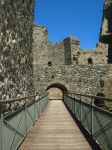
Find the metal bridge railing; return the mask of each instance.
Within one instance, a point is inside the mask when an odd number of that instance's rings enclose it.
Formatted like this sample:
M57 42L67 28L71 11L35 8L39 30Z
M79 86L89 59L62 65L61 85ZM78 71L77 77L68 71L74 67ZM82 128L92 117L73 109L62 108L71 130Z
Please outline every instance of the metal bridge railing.
M108 150L112 150L112 113L98 107L94 105L94 100L95 98L99 98L103 100L110 101L112 101L112 99L107 99L107 98L84 95L76 94L76 95L72 93L73 94L70 94L64 95L64 102L70 110L72 113L78 120L84 128L95 141L100 145L101 149Z
M49 99L48 98L48 94L45 94L39 98L38 95L29 96L21 98L16 98L11 100L1 101L0 102L0 150L16 150L24 139L27 134L42 112L47 104Z

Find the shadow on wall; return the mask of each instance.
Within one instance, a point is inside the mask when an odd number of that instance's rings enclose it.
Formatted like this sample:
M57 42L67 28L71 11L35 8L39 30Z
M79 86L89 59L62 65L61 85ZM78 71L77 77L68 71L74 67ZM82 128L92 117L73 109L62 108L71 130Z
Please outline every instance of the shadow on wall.
M49 87L45 90L49 92L49 98L53 100L54 99L62 100L63 99L63 95L64 93L68 93L68 92L67 88L63 85L59 83L53 83L55 84L51 84L50 86L47 86Z
M99 107L104 107L105 105L104 100L100 99L101 98L97 98L94 100L94 104ZM95 96L104 97L106 96L101 92L100 92Z

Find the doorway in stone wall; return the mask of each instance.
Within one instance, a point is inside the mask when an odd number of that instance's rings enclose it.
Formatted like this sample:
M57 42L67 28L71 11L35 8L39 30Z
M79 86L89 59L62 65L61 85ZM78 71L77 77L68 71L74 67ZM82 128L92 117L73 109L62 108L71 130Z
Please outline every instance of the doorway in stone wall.
M63 99L63 95L62 91L58 88L50 88L48 91L49 95L49 99L52 100L62 100Z
M52 100L63 100L63 94L68 92L67 88L63 85L59 83L56 83L52 84L49 86L48 87L46 90L49 94L49 99Z

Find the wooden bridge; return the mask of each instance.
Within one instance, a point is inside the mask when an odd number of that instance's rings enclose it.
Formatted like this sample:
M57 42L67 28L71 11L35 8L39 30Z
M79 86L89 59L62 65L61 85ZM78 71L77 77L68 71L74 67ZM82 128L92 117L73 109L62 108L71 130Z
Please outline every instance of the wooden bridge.
M24 150L82 150L89 150L93 149L97 150L103 149L108 150L112 150L112 113L99 108L93 105L93 96L68 94L64 96L63 100L49 100L48 95L44 95L37 99L37 95L6 101L1 101L0 104L1 108L0 127L0 150L17 150L15 149ZM15 106L16 104L16 109L12 111L11 106ZM17 106L17 104L21 102L22 106ZM88 99L88 102L90 101L90 103L86 103L86 99ZM108 99L109 101L112 99Z
M31 131L25 140L20 148L20 150L27 150L25 149L34 150L75 150L73 149L80 150L84 149L86 150L90 150L91 148L90 146L82 134L80 130L70 115L68 111L61 100L50 100L46 108L39 119L36 123Z

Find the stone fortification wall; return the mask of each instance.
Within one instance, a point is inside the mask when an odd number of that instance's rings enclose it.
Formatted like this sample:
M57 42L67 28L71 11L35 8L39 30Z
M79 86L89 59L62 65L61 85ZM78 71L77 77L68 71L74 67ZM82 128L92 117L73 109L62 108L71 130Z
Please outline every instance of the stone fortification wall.
M107 57L108 63L112 63L112 0L105 0L103 12L102 23L100 33L100 42L103 43L108 44L108 48L107 53L108 51Z
M34 5L34 1L32 0L4 0L0 1L0 99L7 99L30 94L33 92L33 86L32 77L33 73L32 60L33 62L32 55L32 27L33 11Z
M111 65L108 65L108 63L111 63L112 59L111 55L112 53L112 27L111 29L112 21L112 0L105 0L103 16L101 29L100 38L99 42L94 50L90 50L82 49L80 47L80 40L72 36L66 38L61 42L55 44L49 41L48 38L48 32L46 28L47 27L42 27L38 25L34 25L34 30L33 34L34 40L33 50L34 60L33 67L34 65L34 77L36 85L35 86L38 91L40 87L40 91L45 90L51 84L60 82L60 84L65 85L68 90L78 93L97 95L98 92L103 92L107 97L111 97L112 95L111 93L112 87L111 81L112 67Z
M33 49L33 54L34 60L33 64L40 67L51 65L55 65L64 64L64 49L63 42L62 42L55 44L54 44L48 40L48 33L46 27L42 27L38 25L34 25L34 29L33 36L34 40Z
M47 31L45 27L35 26L34 24L33 31L33 40L34 38L33 47L33 65L42 66L40 65L46 64L48 57L47 48L48 40Z
M34 65L36 65L39 67L53 66L60 65L65 65L82 64L86 64L84 65L93 64L107 64L107 58L108 52L107 54L108 48L107 44L99 43L98 44L95 50L85 50L80 48L80 41L76 38L72 36L69 37L65 39L61 42L55 44L49 41L48 38L48 33L46 27L42 27L38 25L34 25L34 30L33 34L34 40L33 50L34 60ZM91 59L90 61L88 60Z
M45 90L51 85L54 84L60 84L65 86L69 92L86 94L97 95L97 93L102 92L107 97L112 97L112 92L111 94L112 88L112 65L70 65L72 66L66 65L61 65L63 66L58 66L42 68L35 68L34 81L35 79L35 86L36 90L40 92L40 93Z
M98 43L96 49L92 50L81 49L80 46L80 41L77 39L73 37L69 37L69 39L70 43L69 41L70 49L69 49L71 52L71 64L86 64L84 65L93 64L107 64L107 52L108 48L106 44L100 43Z

